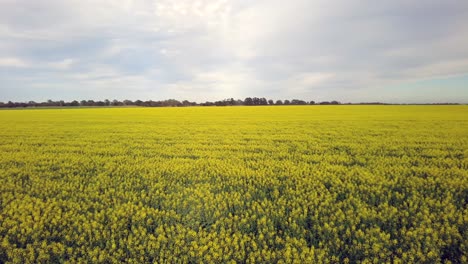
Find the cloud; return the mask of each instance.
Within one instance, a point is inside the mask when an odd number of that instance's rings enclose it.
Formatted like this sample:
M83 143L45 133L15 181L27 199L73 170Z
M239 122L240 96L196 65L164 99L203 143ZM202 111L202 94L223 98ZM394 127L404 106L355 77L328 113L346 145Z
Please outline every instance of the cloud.
M74 62L74 60L72 59L65 59L60 61L56 61L50 62L43 64L32 63L32 62L24 60L20 58L12 57L0 57L0 67L9 68L18 68L41 69L47 69L64 70L69 69Z
M10 57L0 57L0 67L7 67L20 68L29 67L29 63L26 62L18 58Z
M74 63L74 59L71 59L67 58L69 59L64 59L60 61L56 62L49 63L49 66L56 69L61 70L65 70L71 68L72 64Z
M230 97L263 96L275 99L298 98L310 100L325 100L360 101L364 100L435 101L443 100L468 102L468 92L457 89L449 99L436 89L433 97L427 97L427 90L440 84L436 81L441 78L459 79L468 74L468 4L463 1L406 1L400 0L388 2L359 1L291 0L286 6L284 1L274 0L245 1L209 0L188 1L150 0L93 1L23 0L0 0L0 101L15 100L73 99L80 97L160 99L172 98L204 101ZM384 94L391 95L393 87L423 81L425 86L419 86L397 98L393 96L382 98ZM451 82L447 82L447 89L455 89Z

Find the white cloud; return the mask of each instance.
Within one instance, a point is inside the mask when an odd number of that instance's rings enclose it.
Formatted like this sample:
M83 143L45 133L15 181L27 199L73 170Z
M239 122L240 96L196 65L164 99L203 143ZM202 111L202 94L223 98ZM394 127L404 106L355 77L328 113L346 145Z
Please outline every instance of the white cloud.
M68 58L57 62L52 62L46 65L46 67L49 67L53 69L63 70L67 70L68 69L72 66L75 61L76 60Z
M12 57L0 57L0 67L9 68L18 68L41 69L62 70L66 70L70 68L75 61L76 60L70 59L64 59L60 61L56 61L44 63L45 64L35 63L18 58Z
M117 96L104 87L113 87L124 97L163 96L202 100L249 96L259 96L283 98L299 97L328 100L339 98L358 102L364 90L370 97L382 94L379 90L391 84L468 74L468 28L468 3L461 1L443 1L429 0L424 2L399 0L390 2L357 1L293 0L286 3L278 0L238 1L216 0L141 1L123 0L79 0L64 1L54 0L32 1L26 0L4 1L0 2L0 74L0 90L18 86L18 79L37 79L37 83L67 87L76 86L76 95L81 88L109 93L108 97ZM37 90L29 87L32 82L23 81L24 93L38 94ZM15 76L8 74L8 69L16 69Z
M0 57L0 67L5 67L22 68L29 67L30 65L29 63L21 59L12 57Z

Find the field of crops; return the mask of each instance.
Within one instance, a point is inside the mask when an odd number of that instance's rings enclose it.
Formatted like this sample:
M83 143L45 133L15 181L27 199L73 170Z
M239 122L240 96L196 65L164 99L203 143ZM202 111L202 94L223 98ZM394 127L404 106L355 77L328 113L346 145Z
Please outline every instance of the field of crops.
M468 263L468 106L279 106L273 107L112 108L16 110L0 110L0 262L51 262L212 263L434 263L442 262Z

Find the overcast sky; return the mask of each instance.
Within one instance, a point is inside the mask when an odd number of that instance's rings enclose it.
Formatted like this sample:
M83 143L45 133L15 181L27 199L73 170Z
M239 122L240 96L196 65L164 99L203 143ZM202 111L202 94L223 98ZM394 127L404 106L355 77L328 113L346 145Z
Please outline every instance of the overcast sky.
M468 1L432 0L355 1L303 0L276 1L250 0L231 1L223 0L124 0L0 0L0 101L108 99L186 99L195 101L218 100L226 98L264 97L273 99L336 100L347 102L379 101L388 102L457 102L468 103Z

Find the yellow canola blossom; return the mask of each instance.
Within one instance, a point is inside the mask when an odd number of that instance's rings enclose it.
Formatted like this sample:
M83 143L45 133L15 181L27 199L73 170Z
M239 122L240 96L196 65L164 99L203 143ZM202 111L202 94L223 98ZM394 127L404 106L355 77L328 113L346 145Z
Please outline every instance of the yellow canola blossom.
M128 108L0 110L0 263L259 263L467 263L468 256L468 106L267 106L259 107Z

